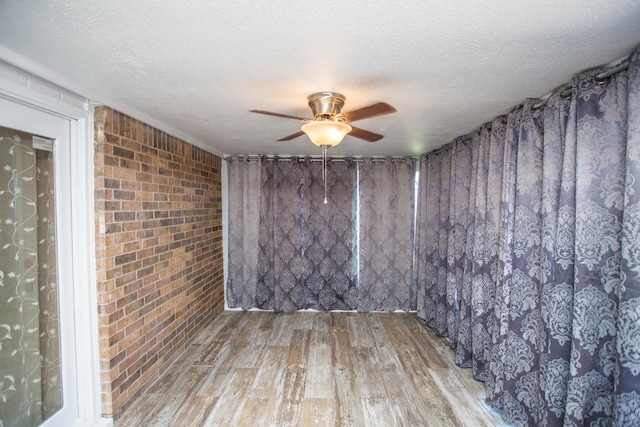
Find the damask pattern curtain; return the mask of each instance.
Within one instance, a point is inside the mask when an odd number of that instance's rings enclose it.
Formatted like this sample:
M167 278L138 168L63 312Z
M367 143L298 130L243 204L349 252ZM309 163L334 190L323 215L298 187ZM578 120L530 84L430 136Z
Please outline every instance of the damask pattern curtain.
M360 300L357 307L358 311L372 311L415 310L415 296L413 280L413 222L415 161L411 158L397 159L386 158L381 160L364 159L359 169L360 225L360 265L359 280Z
M324 204L324 186L322 163L306 158L293 158L284 159L264 159L249 162L229 158L229 220L230 238L227 298L230 307L259 308L280 311L288 311L302 309L343 310L356 308L358 299L356 283L356 248L355 213L356 167L351 159L328 159L326 171L328 203Z
M355 168L352 160L329 161L326 168L329 203L324 204L324 182L322 178L322 163L306 159L293 158L289 160L276 160L263 163L260 221L258 284L265 289L273 289L272 305L261 307L282 311L302 309L336 310L353 309L357 301L355 251Z
M321 163L307 158L268 159L250 160L235 157L228 159L229 195L229 263L226 299L230 307L255 308L283 311L304 309L373 311L415 310L416 298L413 265L413 223L415 160L410 158L390 159L328 159L326 180L329 203L324 205L324 183ZM357 238L357 203L360 203L360 242ZM357 189L356 180L357 170L361 178Z
M468 220L468 196L470 181L470 171L468 166L471 162L471 153L469 145L464 139L459 139L421 158L420 188L419 200L423 200L427 194L441 190L442 197L431 200L429 204L420 205L416 230L416 242L418 251L422 256L417 259L417 281L423 285L418 289L417 306L418 314L440 335L457 336L456 332L460 325L455 302L458 295L462 290L464 253L466 242L465 232ZM460 166L456 167L458 161Z
M637 52L630 59L629 69L602 81L595 77L604 70L594 70L580 74L570 84L570 98L563 98L564 87L555 91L542 108L536 108L539 101L529 99L507 116L422 158L417 266L418 286L418 315L450 341L460 366L472 366L475 377L486 382L488 403L502 411L504 419L516 425L636 425L640 420L640 246L640 63ZM469 185L459 174L470 161ZM462 155L451 154L468 143L471 149ZM457 269L463 268L461 283Z
M640 388L639 384L640 368L640 52L636 52L631 59L628 74L627 121L625 179L622 224L620 280L619 292L620 296L617 323L616 353L620 355L616 361L616 380L613 412L619 417L620 425L640 419Z

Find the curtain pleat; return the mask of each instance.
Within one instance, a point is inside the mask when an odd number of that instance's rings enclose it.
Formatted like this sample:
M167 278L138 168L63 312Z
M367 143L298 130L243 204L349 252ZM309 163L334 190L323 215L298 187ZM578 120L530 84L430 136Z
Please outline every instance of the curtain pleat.
M622 225L620 282L617 290L619 297L617 324L617 335L615 353L615 373L616 379L613 412L616 416L619 425L630 425L640 419L640 258L640 53L636 52L631 58L628 70L628 99L625 168L624 174L625 180Z
M571 291L567 284L570 279L570 264L562 261L557 252L558 229L562 229L561 235L565 235L569 230L558 224L561 205L567 206L572 200L570 180L563 181L563 170L571 170L574 165L568 163L572 157L573 149L567 150L565 139L571 101L561 96L562 89L557 89L549 98L543 113L542 186L541 225L541 260L547 266L541 279L540 310L542 328L540 345L539 404L540 417L550 426L562 424L562 416L566 399L566 387L570 349L568 342L572 301Z
M462 326L459 299L465 285L465 256L467 244L467 236L466 231L469 218L468 213L469 194L471 179L471 172L468 166L471 162L471 154L470 141L466 139L459 139L453 142L452 154L450 210L451 214L449 227L447 265L447 291L446 300L448 313L447 318L447 336L451 337L451 345L457 353L459 346L457 342L460 336L460 331Z
M227 288L227 300L229 307L246 309L264 306L267 301L272 300L272 294L265 289L258 286L258 247L261 186L261 159L250 160L239 156L227 159L229 190L228 196L229 228L228 250L229 254Z
M627 72L616 74L603 84L595 79L599 69L577 76L574 85L576 89L576 152L575 225L574 292L571 332L571 351L565 415L570 421L588 424L595 423L612 414L616 372L616 334L620 287L621 235L624 200L627 106Z
M485 220L484 265L486 283L497 283L502 278L503 266L500 262L500 235L502 215L501 199L503 179L505 143L507 128L507 121L505 117L499 117L492 123L489 144L489 151L487 181L487 196ZM491 350L493 345L499 341L500 333L500 320L499 315L503 296L500 286L485 286L485 308L486 314L484 318L486 324L481 328L477 326L478 331L485 338L482 342L482 347L475 351L477 355L474 361L474 374L475 378L486 381L490 376Z
M440 158L444 150L441 149L422 157L421 166L419 193L420 205L416 227L418 231L417 239L417 255L416 259L417 269L417 281L420 285L417 290L417 315L425 321L427 325L435 329L438 322L437 317L439 312L436 308L439 301L437 289L437 255L440 230L438 223L440 204L440 199L428 196L440 193Z
M461 140L422 157L417 243L418 315L452 344L457 365L473 368L474 377L486 382L487 401L502 412L503 419L516 425L605 425L628 426L640 424L640 188L640 78L638 52L631 55L629 69L600 82L596 77L603 69L580 73L571 83L571 97L563 98L566 87L555 90L542 108L537 108L538 100L528 99L505 118L499 118L462 140L469 141L469 156L448 155ZM469 186L453 184L463 163L470 172ZM462 259L457 260L459 235L466 236ZM458 265L462 266L462 283L458 278Z
M475 218L474 211L469 208L476 205L478 165L481 145L479 143L480 132L478 131L468 138L468 143L470 154L466 168L469 172L469 187L467 192L468 198L466 216L466 229L461 231L465 238L465 244L463 256L463 285L456 301L458 305L459 328L455 348L455 360L458 365L464 367L472 367L474 358L472 342L473 338L474 318L472 302L473 260L473 253L475 238ZM464 169L464 165L460 165L460 169ZM464 195L456 195L460 199Z
M471 343L473 358L472 366L475 378L483 379L486 361L486 353L489 347L487 328L487 318L490 312L490 289L485 285L489 279L485 258L485 237L487 233L487 203L489 163L490 155L491 131L488 126L483 126L476 140L479 147L478 152L476 173L475 196L474 223L472 239L471 291L472 331Z
M275 162L264 162L260 172L260 195L258 229L258 253L257 282L256 286L258 291L262 297L256 304L256 308L271 310L275 310L274 299L276 278L273 266L275 258L275 246L273 237L274 233L275 221L261 221L262 218L274 218L274 200L276 191L276 183L274 179ZM254 182L250 185L257 185Z

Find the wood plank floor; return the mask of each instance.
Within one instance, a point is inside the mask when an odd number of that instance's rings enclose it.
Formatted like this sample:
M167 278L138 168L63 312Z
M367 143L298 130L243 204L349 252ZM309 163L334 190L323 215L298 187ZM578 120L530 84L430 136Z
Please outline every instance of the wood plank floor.
M414 315L401 313L379 313L309 312L282 313L226 311L220 314L206 330L198 336L179 360L116 421L115 426L452 426L504 426L500 416L484 405L484 385L474 380L470 370L455 367L452 350Z

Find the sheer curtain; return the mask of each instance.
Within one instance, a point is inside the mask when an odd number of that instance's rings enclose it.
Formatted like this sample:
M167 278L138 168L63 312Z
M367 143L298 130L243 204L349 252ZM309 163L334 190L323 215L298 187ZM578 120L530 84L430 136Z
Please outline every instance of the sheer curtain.
M37 150L33 147L32 136L0 127L0 299L2 306L0 313L0 424L9 425L35 426L61 408L61 394L60 373L56 267L53 168L52 152Z
M54 188L54 178L53 153L48 151L36 150L36 162L38 237L38 295L40 310L40 341L42 380L42 415L46 419L59 410L62 404L62 394L60 378L61 372L58 305L58 295L56 251Z
M415 295L413 281L413 219L415 160L411 158L396 159L386 158L384 159L364 159L359 168L360 212L360 234L359 253L360 259L359 280L360 300L357 307L359 311L372 311L415 310Z
M595 77L604 70L581 73L570 84L570 98L562 97L567 88L558 88L540 109L537 100L528 99L505 118L499 118L474 133L422 158L418 247L418 315L450 341L460 366L471 366L476 378L486 381L488 403L503 411L504 420L519 425L633 425L640 420L640 207L640 63L637 52L630 59L629 69L602 80ZM457 174L470 163L469 184ZM468 143L471 150L451 154ZM460 264L463 270L461 283L457 272Z

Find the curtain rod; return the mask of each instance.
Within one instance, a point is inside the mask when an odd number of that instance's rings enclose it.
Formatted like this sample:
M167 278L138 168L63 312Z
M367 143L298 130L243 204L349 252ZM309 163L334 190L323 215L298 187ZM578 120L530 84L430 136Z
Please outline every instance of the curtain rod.
M596 79L601 81L617 73L627 69L629 65L629 64L628 60L604 72L597 75L596 74Z
M299 163L307 159L311 162L318 162L322 161L322 157L307 156L266 156L250 155L248 156L231 156L223 157L225 161L231 158L237 158L246 161L257 161L261 158L265 158L265 160L270 161L278 160L279 161L292 161L294 157L298 158ZM357 158L349 157L331 157L327 159L330 161L343 162L347 160L350 160L354 162L362 162L366 159L370 159L374 162L382 162L389 157L393 161L403 161L407 159L415 160L418 158L414 156L371 156L369 157L361 157Z
M598 74L595 76L595 80L602 81L610 77L619 72L626 70L629 66L629 62L625 60L625 62L613 67L608 70ZM565 98L569 97L572 93L572 89L564 89L560 94L561 97ZM538 109L542 107L547 104L547 99L546 99L538 103L533 106L533 109Z

